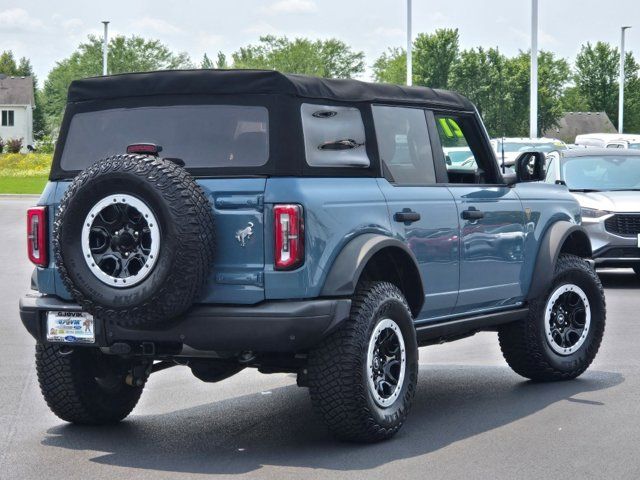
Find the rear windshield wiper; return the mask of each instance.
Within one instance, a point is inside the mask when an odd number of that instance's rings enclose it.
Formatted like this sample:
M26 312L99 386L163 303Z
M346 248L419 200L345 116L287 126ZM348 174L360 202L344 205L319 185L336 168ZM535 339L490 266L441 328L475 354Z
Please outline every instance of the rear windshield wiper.
M570 188L569 191L572 192L590 193L593 192L600 192L603 190L597 189L574 189Z

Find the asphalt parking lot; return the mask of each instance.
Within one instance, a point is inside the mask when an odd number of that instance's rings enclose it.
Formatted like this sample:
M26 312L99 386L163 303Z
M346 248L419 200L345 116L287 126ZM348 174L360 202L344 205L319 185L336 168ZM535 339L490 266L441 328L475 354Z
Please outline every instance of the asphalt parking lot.
M249 370L219 384L204 384L181 366L152 375L138 406L123 424L107 428L76 427L63 423L51 414L40 395L33 366L33 340L20 324L17 307L18 299L28 287L31 268L25 256L25 210L36 200L0 197L0 350L0 479L64 478L121 479L142 478L175 479L217 474L232 478L423 478L512 479L557 477L635 479L640 477L638 449L640 442L640 282L630 270L608 271L601 274L606 289L608 320L604 343L594 365L579 380L552 384L532 384L513 374L501 358L494 333L486 333L455 343L421 349L419 386L412 413L399 435L387 443L365 446L334 442L313 415L306 390L295 386L295 377L286 374L262 375Z

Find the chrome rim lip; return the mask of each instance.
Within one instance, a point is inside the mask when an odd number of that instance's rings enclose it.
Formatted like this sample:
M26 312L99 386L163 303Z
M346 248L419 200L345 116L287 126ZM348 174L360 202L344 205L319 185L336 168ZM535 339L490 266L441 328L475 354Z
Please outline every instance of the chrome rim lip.
M158 259L158 254L160 247L160 230L157 219L151 209L140 199L128 194L111 194L97 202L84 219L81 242L84 260L94 276L107 285L118 288L125 288L133 286L139 283L150 274ZM94 220L101 211L114 204L124 204L134 208L144 216L149 228L151 240L150 250L144 266L137 274L121 278L112 276L103 271L95 262L90 247L90 231Z
M586 340L589 332L591 320L591 314L590 305L586 294L581 288L574 284L565 284L557 288L552 294L547 302L545 309L545 317L544 321L545 329L545 336L548 344L555 353L564 356L570 355L579 350ZM553 337L553 333L551 327L551 317L554 306L559 297L568 292L572 292L578 295L585 309L585 323L582 332L578 341L569 347L565 347L558 345Z
M369 389L376 404L383 408L388 408L395 402L401 392L404 381L406 366L406 350L404 340L399 326L392 319L386 318L379 321L372 333L369 341L367 357L366 372ZM398 381L394 389L388 397L382 397L377 390L374 381L373 369L374 367L374 354L377 340L382 332L387 329L391 329L394 333L398 341L400 347L401 357L400 371Z

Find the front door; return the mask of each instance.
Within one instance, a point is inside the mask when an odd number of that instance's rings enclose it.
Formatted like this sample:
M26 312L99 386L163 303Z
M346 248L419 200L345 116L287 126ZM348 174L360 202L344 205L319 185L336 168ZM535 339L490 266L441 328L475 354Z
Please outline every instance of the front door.
M445 316L452 312L457 300L459 279L459 248L457 210L453 196L446 186L437 184L433 160L433 153L427 127L425 113L422 109L384 106L373 106L373 113L379 152L385 176L378 181L387 202L394 236L403 240L414 254L418 262L425 290L425 300L423 309L416 320Z
M524 215L521 202L512 188L505 186L478 186L450 186L449 189L455 198L460 224L460 289L455 311L460 313L478 309L511 305L521 300L522 296L521 272L524 260Z
M463 161L456 163L444 161L447 171L447 186L455 200L460 231L459 241L460 255L460 277L459 292L454 312L458 314L513 305L521 301L523 297L521 276L523 271L525 230L524 213L521 201L513 189L503 183L497 169L497 162L479 123L472 115L436 113L434 120L444 159L454 153L460 157L460 152L465 152Z

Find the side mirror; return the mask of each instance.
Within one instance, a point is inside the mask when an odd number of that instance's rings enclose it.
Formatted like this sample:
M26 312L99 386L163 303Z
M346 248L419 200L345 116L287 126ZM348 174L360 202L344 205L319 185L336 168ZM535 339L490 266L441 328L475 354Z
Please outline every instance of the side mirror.
M546 158L544 152L524 152L515 160L515 169L517 182L532 182L543 181L546 176L546 171L545 167L546 163Z

